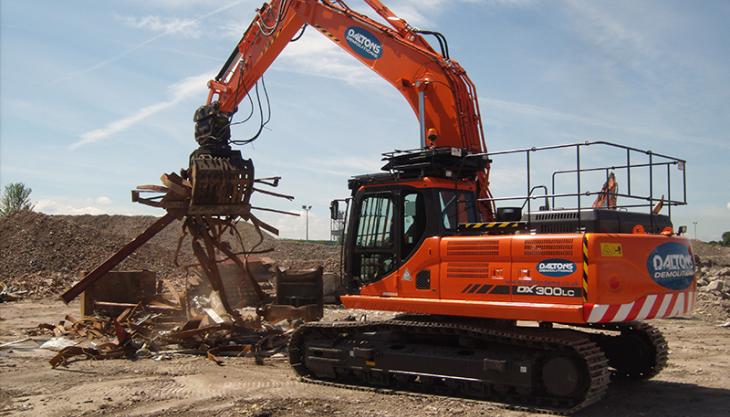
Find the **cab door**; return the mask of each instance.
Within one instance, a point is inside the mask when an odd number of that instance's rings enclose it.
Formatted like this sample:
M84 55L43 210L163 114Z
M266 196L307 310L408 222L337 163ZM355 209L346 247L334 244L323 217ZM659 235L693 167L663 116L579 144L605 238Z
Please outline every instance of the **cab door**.
M357 202L356 220L353 225L353 236L348 239L351 243L349 264L347 268L354 287L359 288L359 292L364 295L383 295L383 293L395 293L397 289L397 281L394 273L397 267L398 255L396 223L397 199L393 192L389 190L383 190L364 194Z
M430 190L421 190L413 188L405 188L400 190L399 195L400 206L398 228L400 235L398 281L398 295L402 297L415 298L439 298L439 258L438 245L440 238L434 234L429 226L427 205L430 197Z

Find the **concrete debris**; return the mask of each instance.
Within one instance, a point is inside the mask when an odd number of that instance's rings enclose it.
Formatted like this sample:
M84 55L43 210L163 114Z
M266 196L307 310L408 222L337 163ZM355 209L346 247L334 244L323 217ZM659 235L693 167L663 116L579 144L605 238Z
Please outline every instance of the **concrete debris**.
M23 294L27 293L29 291L21 290L16 290L9 286L4 283L0 282L0 303L4 302L8 302L17 301L21 299Z
M703 251L698 262L699 268L699 274L697 284L697 302L694 315L710 321L724 323L730 318L730 249L713 245L708 245L701 242L693 241L693 249Z
M718 280L714 280L710 282L704 288L705 291L722 291L723 287L723 282Z
M69 339L61 336L62 337L53 337L42 344L40 346L41 349L45 349L55 351L60 351L68 347L76 345L76 342Z
M25 338L0 344L0 349L8 348L31 340L33 339L29 337L25 337Z

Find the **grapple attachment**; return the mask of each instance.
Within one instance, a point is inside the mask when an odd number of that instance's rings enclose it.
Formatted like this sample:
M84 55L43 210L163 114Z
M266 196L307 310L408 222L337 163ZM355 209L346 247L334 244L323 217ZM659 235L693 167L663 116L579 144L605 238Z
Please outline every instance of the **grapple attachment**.
M188 174L192 188L189 209L188 214L229 215L238 215L247 219L250 208L250 197L253 191L254 173L254 167L251 160L242 159L239 152L236 158L215 157L210 155L200 155L191 158Z

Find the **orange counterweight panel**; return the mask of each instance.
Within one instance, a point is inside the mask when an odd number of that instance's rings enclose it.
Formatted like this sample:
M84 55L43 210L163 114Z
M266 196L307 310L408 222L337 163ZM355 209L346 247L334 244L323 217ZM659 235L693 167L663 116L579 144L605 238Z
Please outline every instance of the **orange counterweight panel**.
M680 237L669 237L661 235L641 234L589 234L585 234L584 247L586 270L585 278L589 288L585 313L587 322L615 322L677 316L685 314L692 310L696 297L696 270L692 249L688 240Z

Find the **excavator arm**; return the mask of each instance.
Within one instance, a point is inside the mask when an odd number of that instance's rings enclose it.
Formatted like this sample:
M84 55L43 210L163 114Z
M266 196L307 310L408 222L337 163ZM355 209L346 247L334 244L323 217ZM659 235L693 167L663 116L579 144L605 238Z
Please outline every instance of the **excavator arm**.
M209 126L200 130L204 136L219 131L221 127L227 127L237 107L295 35L307 25L313 27L363 64L371 69L395 87L409 103L420 124L420 147L448 147L464 149L472 153L485 153L486 149L475 87L460 64L449 57L446 41L440 33L416 30L377 0L365 1L393 27L388 27L349 8L345 3L326 0L273 0L263 5L217 76L209 82L209 93L205 110L196 115L196 121L218 117L219 128ZM488 197L488 166L477 178L481 197ZM436 52L424 38L424 34L437 36L442 52ZM482 211L485 218L490 219L494 216L491 204L485 204ZM230 132L213 136L230 138Z

